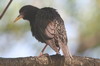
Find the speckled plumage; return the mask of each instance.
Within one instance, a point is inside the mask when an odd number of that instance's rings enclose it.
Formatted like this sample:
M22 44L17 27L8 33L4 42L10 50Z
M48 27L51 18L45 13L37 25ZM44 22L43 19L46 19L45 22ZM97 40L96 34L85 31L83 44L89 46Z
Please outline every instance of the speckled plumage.
M23 19L29 20L31 28L32 34L37 40L48 45L57 53L59 53L59 49L61 48L65 57L70 57L70 58L72 57L70 53L69 52L67 45L67 41L68 43L67 38L66 31L65 29L64 22L56 10L52 8L48 7L42 8L40 9L36 7L29 5L22 7L19 12L20 14L24 15Z

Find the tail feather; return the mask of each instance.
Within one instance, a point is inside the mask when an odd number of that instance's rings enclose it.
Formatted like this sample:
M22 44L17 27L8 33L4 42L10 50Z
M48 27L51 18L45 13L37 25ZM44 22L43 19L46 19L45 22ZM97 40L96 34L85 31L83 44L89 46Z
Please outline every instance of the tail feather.
M68 46L61 42L59 42L59 45L63 53L65 58L71 58L72 59L73 58L70 52L69 51Z

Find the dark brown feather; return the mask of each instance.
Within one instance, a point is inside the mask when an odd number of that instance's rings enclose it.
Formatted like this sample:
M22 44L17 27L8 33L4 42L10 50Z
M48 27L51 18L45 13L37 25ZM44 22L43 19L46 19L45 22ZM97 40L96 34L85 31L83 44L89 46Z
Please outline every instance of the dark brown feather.
M48 45L57 53L59 53L59 52L60 47L65 57L68 58L68 57L71 58L72 58L72 57L68 49L67 42L67 37L65 28L64 23L64 22L56 10L52 8L48 7L47 7L40 9L36 7L30 6L32 5L29 5L22 7L19 12L24 15L23 19L29 20L31 28L31 30L34 37L35 35L35 38L39 41L43 43L46 43L47 45L45 47ZM43 52L45 48L44 48L42 52Z
M37 34L41 35L39 37L35 36L39 41L44 42L50 46L56 53L59 53L59 48L61 48L65 57L70 57L71 56L68 49L67 44L67 37L65 28L64 23L62 19L58 13L57 11L56 13L56 10L52 8L43 8L37 12L36 18L35 22L38 24L34 24L38 27L36 28L38 32Z

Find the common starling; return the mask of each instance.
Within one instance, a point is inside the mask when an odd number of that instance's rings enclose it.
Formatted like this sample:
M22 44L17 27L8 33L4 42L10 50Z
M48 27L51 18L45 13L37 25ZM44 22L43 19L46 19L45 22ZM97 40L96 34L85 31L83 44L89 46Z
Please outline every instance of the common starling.
M67 42L67 37L65 28L63 19L62 19L56 10L56 9L50 7L46 7L42 8L41 9L30 5L25 5L27 6L23 6L19 11L19 15L20 14L15 20L14 22L15 22L21 18L22 18L29 21L31 27L32 35L39 41L46 44L44 48L43 48L41 52L42 54L47 46L48 45L58 54L60 49L60 47L63 53L65 58L72 58L72 56L69 51L67 44L68 40Z

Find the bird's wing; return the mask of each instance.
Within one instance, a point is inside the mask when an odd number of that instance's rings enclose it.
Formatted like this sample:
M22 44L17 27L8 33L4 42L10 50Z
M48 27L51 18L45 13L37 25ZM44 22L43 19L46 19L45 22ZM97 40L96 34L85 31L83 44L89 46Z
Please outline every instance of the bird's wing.
M58 14L55 9L51 8L43 8L39 10L36 15L35 19L35 23L37 31L36 32L40 33L39 36L41 37L35 37L40 41L46 42L43 40L51 39L51 37L49 37L49 36L45 34L45 29L46 29L48 24L51 22L53 22L56 18L57 16L58 18Z
M65 28L64 23L62 19L58 13L57 14L56 10L49 8L45 8L43 9L39 12L37 13L36 20L37 23L41 32L41 34L46 44L47 44L54 50L58 53L59 51L58 47L62 49L63 53L65 56L66 57L70 57L70 54L68 48L66 44L67 44L67 38Z

